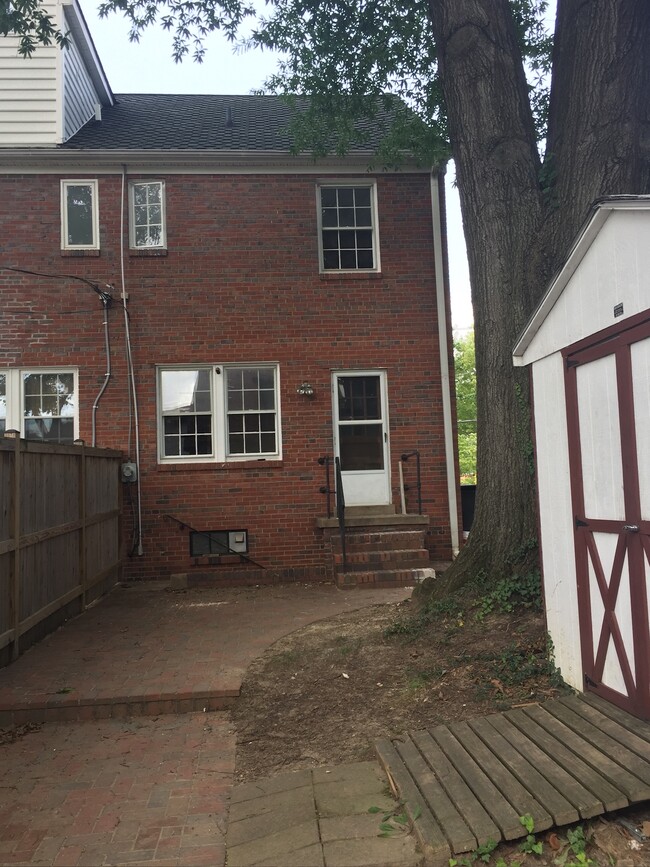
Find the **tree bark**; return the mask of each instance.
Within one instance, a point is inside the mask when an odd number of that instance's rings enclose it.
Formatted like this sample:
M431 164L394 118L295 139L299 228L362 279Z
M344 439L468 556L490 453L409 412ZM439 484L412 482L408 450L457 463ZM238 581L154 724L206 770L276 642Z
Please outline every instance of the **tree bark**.
M648 121L650 9L646 0L559 0L548 138L550 156L541 175L523 63L508 0L429 0L452 151L455 160L468 255L475 323L477 382L478 453L476 513L469 540L443 581L426 588L437 595L454 590L473 578L488 582L535 567L537 531L532 447L529 424L528 373L512 367L511 349L596 198L610 194L648 190Z

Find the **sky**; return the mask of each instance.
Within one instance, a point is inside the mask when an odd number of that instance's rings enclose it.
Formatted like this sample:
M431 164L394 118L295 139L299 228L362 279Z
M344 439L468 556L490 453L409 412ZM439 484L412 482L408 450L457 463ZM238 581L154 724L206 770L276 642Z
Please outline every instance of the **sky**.
M172 58L172 35L155 25L144 32L138 44L129 42L127 21L116 13L102 20L97 14L98 0L81 0L82 8L112 90L116 93L200 93L245 94L260 87L275 70L276 58L271 52L263 52L259 49L235 54L232 44L216 33L206 38L206 54L203 64L198 64L188 59L177 65ZM446 176L448 243L453 326L456 331L464 331L471 327L473 319L470 296L469 277L458 195L453 185L454 174L452 162Z

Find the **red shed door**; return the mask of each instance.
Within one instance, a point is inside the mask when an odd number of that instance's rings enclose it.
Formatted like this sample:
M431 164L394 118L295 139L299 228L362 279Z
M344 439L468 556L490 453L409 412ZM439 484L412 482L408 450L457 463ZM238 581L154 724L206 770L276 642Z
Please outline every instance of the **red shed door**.
M650 642L648 600L648 581L650 577L650 320L610 335L593 346L576 345L566 356L567 404L581 647L585 688L637 716L650 719Z

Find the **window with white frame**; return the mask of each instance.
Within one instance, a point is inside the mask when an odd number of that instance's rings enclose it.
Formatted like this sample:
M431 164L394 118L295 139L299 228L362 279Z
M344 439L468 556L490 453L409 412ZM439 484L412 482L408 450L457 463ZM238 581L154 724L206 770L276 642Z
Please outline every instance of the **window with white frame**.
M379 271L379 256L376 205L376 190L374 184L338 184L336 185L322 185L318 188L319 204L319 240L322 271Z
M166 248L165 211L165 191L164 182L160 181L131 182L129 186L130 200L130 248Z
M98 206L98 189L96 180L61 180L61 214L62 234L61 247L65 250L99 249Z
M182 368L160 368L158 386L159 426L159 452L161 461L222 461L280 457L280 449L278 366L271 364L254 365L201 366Z
M78 436L78 398L77 371L69 369L53 369L25 370L13 369L0 372L0 434L9 429L18 430L23 438L71 445Z

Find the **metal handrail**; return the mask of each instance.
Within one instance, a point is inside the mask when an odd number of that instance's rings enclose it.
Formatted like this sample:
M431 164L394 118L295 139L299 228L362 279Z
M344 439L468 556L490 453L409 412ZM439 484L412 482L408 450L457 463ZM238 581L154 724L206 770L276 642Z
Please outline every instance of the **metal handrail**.
M336 495L336 508L339 527L342 555L342 563L344 570L347 564L346 551L346 537L345 514L345 501L342 478L340 458L336 456L335 461Z
M332 492L330 478L330 471L331 459L329 455L326 455L318 458L318 465L325 466L326 482L325 486L320 486L319 492L326 495L327 511L327 517L332 518L331 505L331 496Z
M416 483L418 498L418 514L422 515L422 500L421 477L421 471L420 454L418 450L413 450L413 451L401 454L401 461L406 462L412 457L416 457ZM408 486L405 487L408 491Z

